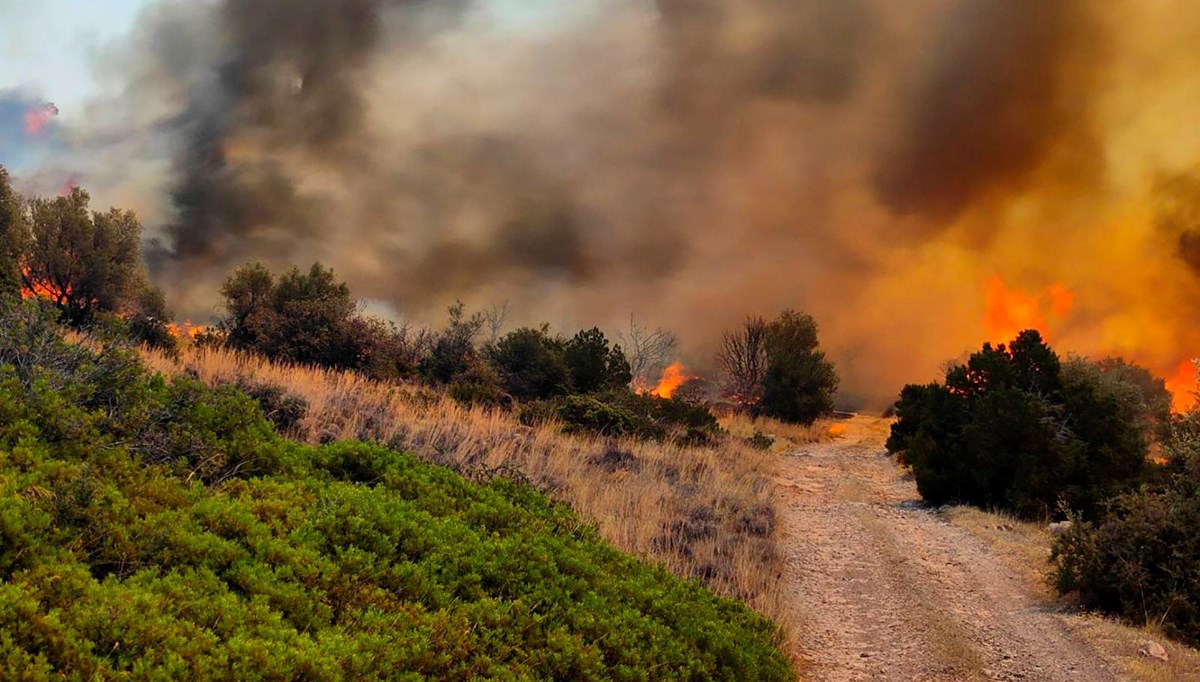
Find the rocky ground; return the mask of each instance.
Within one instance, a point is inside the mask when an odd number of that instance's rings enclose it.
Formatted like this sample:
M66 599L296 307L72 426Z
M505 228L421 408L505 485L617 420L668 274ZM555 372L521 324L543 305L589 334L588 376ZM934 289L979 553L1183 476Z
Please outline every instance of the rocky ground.
M886 456L883 446L888 426L885 420L859 416L845 423L841 436L833 441L807 446L784 457L777 482L783 496L785 545L788 556L788 581L795 594L805 678L828 681L875 680L1084 680L1092 682L1121 679L1116 664L1104 659L1081 635L1075 617L1059 612L1037 597L1030 582L996 557L986 543L921 506L914 482Z

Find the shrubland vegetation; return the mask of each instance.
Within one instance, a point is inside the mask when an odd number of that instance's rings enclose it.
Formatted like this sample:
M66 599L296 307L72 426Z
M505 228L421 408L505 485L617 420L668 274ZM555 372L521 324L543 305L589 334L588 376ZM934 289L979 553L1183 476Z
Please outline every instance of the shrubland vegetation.
M189 677L323 678L396 676L406 670L437 677L690 678L789 678L777 626L674 576L691 579L775 618L785 613L769 455L722 431L707 405L711 390L693 391L686 401L634 392L674 358L675 335L635 325L619 336L629 354L595 328L564 337L543 326L503 332L508 307L471 315L458 303L441 329L414 329L371 318L332 271L318 264L277 275L255 263L235 271L222 289L224 316L192 340L178 337L161 291L149 285L138 252L141 226L127 212L91 213L83 191L53 200L26 201L13 192L0 177L0 281L5 299L39 299L5 311L4 360L29 376L12 380L0 404L16 420L0 456L1 495L15 512L1 515L14 541L3 583L15 604L0 631L1 655L32 679L62 671L97 678L160 668ZM821 432L759 418L754 427L805 439ZM36 305L51 310L76 345L62 341ZM661 564L670 574L609 550L604 542ZM349 518L344 539L316 527ZM151 372L120 348L131 339Z
M7 674L29 680L153 675L189 679L540 678L569 679L790 679L790 665L775 647L776 628L738 603L714 597L700 587L612 550L571 512L522 484L498 477L480 485L386 447L349 442L313 447L282 440L249 397L233 386L211 388L191 378L148 373L131 352L109 345L94 349L66 342L33 302L13 309L11 302L0 316L0 662Z
M1050 515L1062 507L1094 518L1106 500L1137 485L1146 466L1149 435L1155 420L1155 398L1120 372L1079 358L1063 362L1034 330L1022 332L1010 345L986 345L965 363L948 369L944 383L906 386L896 406L897 421L886 446L911 468L922 496L934 505L958 502L1007 510L1026 517Z
M1169 634L1200 647L1200 412L1176 418L1161 443L1167 463L1139 489L1117 497L1105 515L1093 522L1076 524L1055 543L1058 588L1064 592L1079 592L1085 604L1119 615L1136 622L1158 626Z
M1192 644L1200 644L1200 436L1200 413L1169 416L1170 396L1161 381L1142 368L1119 359L1062 361L1034 331L1026 331L1010 344L993 347L987 343L964 364L950 367L943 383L907 386L901 394L888 446L912 471L922 496L932 504L964 503L1044 520L1056 515L1072 519L1069 529L1056 540L1053 556L1057 588L1064 593L1077 593L1085 604L1164 631ZM1150 460L1151 445L1160 456Z

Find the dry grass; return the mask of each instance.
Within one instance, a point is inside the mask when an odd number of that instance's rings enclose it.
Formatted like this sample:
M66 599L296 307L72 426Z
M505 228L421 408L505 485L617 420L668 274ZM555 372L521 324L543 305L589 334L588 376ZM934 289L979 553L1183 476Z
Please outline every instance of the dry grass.
M828 440L837 424L822 419L810 426L784 423L774 419L763 417L754 417L741 413L735 413L722 417L719 421L721 426L734 438L742 440L751 438L758 434L765 434L774 438L774 442L768 450L773 453L783 453L794 449L798 446Z
M1109 659L1121 665L1129 679L1145 682L1161 682L1191 680L1200 681L1200 651L1171 641L1153 628L1138 628L1104 617L1090 614L1071 618L1081 634ZM1039 596L1049 603L1057 603L1058 597L1051 581L1052 567L1048 560L1052 543L1051 535L1044 524L1025 522L1003 514L986 512L970 507L953 507L944 512L945 517L953 524L966 530L989 545L1010 566L1026 577ZM1140 655L1141 644L1148 639L1159 643L1167 650L1170 660L1166 663Z
M781 589L782 559L777 547L776 500L771 482L776 458L768 452L755 450L734 439L720 448L684 448L658 444L563 435L553 424L533 429L520 425L511 415L484 409L467 409L427 388L381 384L352 373L273 364L256 357L224 351L184 347L178 359L145 350L147 365L166 374L187 373L211 385L246 380L275 384L306 398L310 407L291 438L316 443L339 439L362 439L405 449L476 479L500 473L519 476L572 507L616 548L663 563L675 574L700 580L719 594L740 599L781 625L790 639L795 627L785 619L785 595ZM820 434L771 423L768 429L790 441L812 440Z

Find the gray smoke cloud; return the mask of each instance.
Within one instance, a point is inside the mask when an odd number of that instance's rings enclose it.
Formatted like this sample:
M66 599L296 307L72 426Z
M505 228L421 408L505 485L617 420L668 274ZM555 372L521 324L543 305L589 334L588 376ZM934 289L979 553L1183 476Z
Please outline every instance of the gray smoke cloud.
M1092 0L744 0L592 0L522 9L508 0L172 0L147 12L128 47L107 58L108 92L75 135L76 165L104 159L113 190L97 192L141 209L158 238L150 253L153 274L182 313L201 319L212 312L220 282L239 264L257 259L277 268L319 260L333 266L358 293L419 321L431 321L456 297L479 307L507 299L524 322L619 327L632 313L680 332L688 359L702 370L722 331L749 314L774 314L786 306L814 312L851 391L889 395L899 382L931 375L943 360L980 341L984 280L997 272L1038 288L1064 275L1045 244L1020 251L1034 225L1055 223L1055 249L1093 233L1102 216L1171 150L1174 166L1188 159L1156 133L1137 145L1114 123L1138 96L1125 75L1156 59L1138 46L1153 43L1178 56L1179 76L1163 74L1161 87L1186 101L1187 30L1162 36L1161 17L1189 27L1200 23L1185 0L1168 0L1162 12L1142 12L1136 3ZM1070 274L1083 283L1113 279L1091 271ZM1098 326L1112 311L1091 310Z

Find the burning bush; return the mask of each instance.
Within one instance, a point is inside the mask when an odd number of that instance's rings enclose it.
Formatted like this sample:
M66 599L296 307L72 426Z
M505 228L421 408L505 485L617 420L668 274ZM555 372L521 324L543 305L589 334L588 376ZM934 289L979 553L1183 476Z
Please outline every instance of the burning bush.
M1148 447L1149 410L1143 390L1119 372L1104 372L1104 366L1076 358L1063 364L1035 330L1027 330L1007 346L986 344L964 364L950 368L943 384L906 385L896 406L898 418L886 446L912 468L921 495L932 504L963 502L987 508L1001 507L1025 516L1045 516L1061 504L1090 516L1095 515L1107 499L1136 485L1145 464Z

